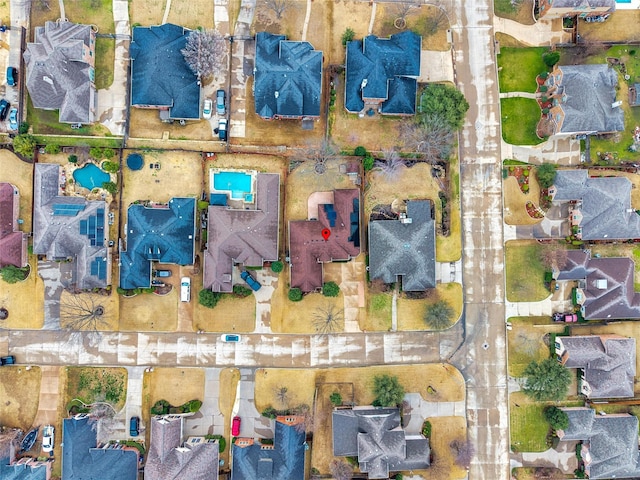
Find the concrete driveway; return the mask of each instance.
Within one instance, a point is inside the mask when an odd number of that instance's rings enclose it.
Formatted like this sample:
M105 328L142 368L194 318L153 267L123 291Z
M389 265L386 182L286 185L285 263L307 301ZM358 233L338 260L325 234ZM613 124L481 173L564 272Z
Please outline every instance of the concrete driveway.
M144 438L145 425L143 425L142 408L142 393L143 385L144 367L127 367L127 395L125 407L119 412L116 415L117 426L112 435L114 439L119 440L130 439L129 421L131 417L136 416L140 417L141 422L140 427L140 436Z
M67 287L71 284L73 275L73 264L65 262L38 261L38 275L43 279L44 285L44 324L43 329L48 330L60 330L60 300L63 289Z
M255 406L255 369L244 368L239 370L241 375L237 388L236 399L232 411L232 416L239 416L241 420L240 436L252 438L273 438L274 434L274 421L261 416Z
M59 422L58 407L60 401L59 388L59 380L62 367L54 366L41 366L41 378L38 405L38 410L32 425L46 425L48 424L55 425Z
M220 375L221 369L217 368L205 368L205 375L204 396L202 405L199 411L192 416L185 417L183 430L184 434L189 436L210 435L225 435L224 428L224 418L219 409L220 383Z

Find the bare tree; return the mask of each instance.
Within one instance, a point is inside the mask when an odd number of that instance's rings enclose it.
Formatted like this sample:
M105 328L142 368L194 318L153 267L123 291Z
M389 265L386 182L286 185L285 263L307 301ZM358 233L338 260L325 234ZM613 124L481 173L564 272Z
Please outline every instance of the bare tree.
M418 2L410 0L403 0L396 3L395 6L395 12L397 17L405 21L410 12L414 9L419 7L420 5Z
M111 405L104 402L92 404L90 411L90 421L92 430L96 432L98 443L107 443L113 436L116 427L115 416L115 411Z
M435 34L439 30L449 25L448 11L441 0L435 0L427 3L428 6L432 7L430 14L426 19L424 33L428 36Z
M105 317L105 308L101 303L104 297L91 293L80 293L64 292L60 299L60 321L63 328L73 331L86 331L97 332L108 325L107 319Z
M530 357L536 357L538 352L540 349L540 344L537 338L529 336L526 333L522 332L517 335L514 343L516 346L518 351Z
M283 16L286 11L296 7L296 4L291 0L260 0L258 6L259 8L273 12L277 20L281 20Z
M545 244L540 250L540 260L543 265L548 268L561 270L566 266L568 258L568 252L567 248L558 244Z
M383 159L377 159L374 165L380 172L384 176L387 181L395 181L399 175L406 163L400 156L396 150L386 149L383 152Z
M329 140L325 139L318 145L311 145L303 151L301 160L306 161L312 161L316 164L314 168L316 173L321 174L325 173L326 169L326 163L337 158L339 151L336 145Z
M288 388L284 386L279 386L275 387L274 392L276 399L281 405L281 406L285 408L288 406L289 398L288 392Z
M450 445L452 452L455 456L455 463L459 466L467 469L470 465L471 461L475 455L475 449L473 445L469 439L455 439Z
M539 467L535 469L534 476L535 480L559 480L565 478L565 476L562 471L556 468L548 467Z
M188 35L186 46L181 51L188 66L197 76L199 80L204 77L208 77L217 74L223 70L225 66L224 61L227 55L228 49L227 44L223 36L216 30L194 30Z
M41 10L51 10L49 0L32 0L32 4L37 7Z
M331 474L335 480L348 480L352 478L353 474L353 467L343 460L333 459L329 466L329 470Z
M327 304L324 306L317 307L313 315L313 325L316 332L320 335L327 335L341 329L344 321L344 310L339 310L332 304Z
M419 120L408 120L401 123L399 128L400 132L400 137L406 148L420 154L423 159L430 163L435 163L441 160L447 160L452 150L454 143L454 137L452 128L442 116L434 115L423 115Z

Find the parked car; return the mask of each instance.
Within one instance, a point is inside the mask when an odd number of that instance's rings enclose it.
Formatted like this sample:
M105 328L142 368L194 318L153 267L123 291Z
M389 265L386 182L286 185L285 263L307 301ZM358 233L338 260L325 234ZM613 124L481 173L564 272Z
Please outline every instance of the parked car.
M46 425L43 430L42 450L49 453L53 451L54 447L54 427L51 425Z
M140 418L137 416L132 416L130 420L130 436L135 437L139 436L139 430Z
M10 111L9 116L9 125L10 129L15 131L18 130L18 120L17 122L18 109L13 107Z
M224 90L220 89L216 91L216 113L219 115L224 115L226 114L225 103L225 98L226 94Z
M222 334L221 336L221 340L226 343L236 343L240 342L241 338L241 336L236 334Z
M232 436L236 437L239 436L240 432L241 420L239 416L235 416L232 421Z
M7 69L6 77L7 81L7 85L12 86L16 86L18 75L17 69L14 67L9 66Z
M8 356L0 357L0 366L5 365L11 365L15 364L15 356L11 355L12 356Z
M155 270L154 272L154 276L156 277L163 278L171 277L172 273L170 270Z
M190 288L191 282L190 277L182 277L181 280L181 301L184 302L190 302Z
M257 281L245 270L241 273L241 278L247 283L252 290L257 291L261 288L261 284Z
M3 121L6 119L8 113L10 108L10 104L7 100L3 99L0 102L0 120Z
M205 99L204 102L203 111L203 115L204 119L210 119L212 115L212 100L210 99Z
M218 131L218 135L220 140L225 141L227 140L227 120L223 118L219 120Z

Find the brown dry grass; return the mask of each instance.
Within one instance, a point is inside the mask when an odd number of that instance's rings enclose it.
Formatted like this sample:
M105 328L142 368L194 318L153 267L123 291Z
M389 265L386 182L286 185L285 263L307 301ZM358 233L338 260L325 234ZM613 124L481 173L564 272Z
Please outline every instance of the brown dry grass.
M76 398L86 403L91 403L97 401L106 401L101 395L96 396L96 391L99 391L99 385L106 386L105 381L118 381L122 382L123 388L119 396L119 400L116 404L112 404L116 412L121 410L125 406L126 400L127 381L128 373L125 368L93 367L68 367L64 369L65 385L63 404L66 407L70 401ZM89 380L95 383L86 383ZM93 386L95 391L91 391Z
M176 122L172 124L164 123L159 119L159 110L136 108L134 107L130 109L130 130L132 138L147 139L163 139L166 135L168 139L189 141L190 140L204 140L209 141L218 139L217 135L214 136L212 124L208 120L190 121L183 126Z
M89 308L100 305L104 307L104 313L100 318L99 326L97 324L97 330L112 331L117 331L119 326L119 319L120 315L119 308L119 302L120 296L116 293L114 289L111 295L99 295L89 292L84 292L76 294L72 294L65 290L61 292L60 305L67 305L70 309L80 305L85 305ZM75 320L66 316L61 319L61 327L64 329L70 321ZM117 283L117 277L112 283ZM91 327L85 330L94 330Z
M299 302L292 302L287 298L288 290L284 285L284 282L279 282L279 286L277 290L282 290L281 296L276 299L277 304L277 311L273 307L273 297L272 304L271 327L272 331L280 333L306 333L311 334L316 333L313 323L314 315L321 314L321 310L329 308L333 306L335 312L343 310L344 306L344 297L342 292L336 297L326 297L319 293L310 293L304 296L303 300ZM341 322L336 332L341 332L344 328L344 322Z
M171 1L167 22L193 29L200 27L206 29L210 29L214 28L214 8L213 3L209 0L191 0L187 2L183 1Z
M530 175L530 190L528 194L522 192L515 177L509 176L503 181L504 189L504 219L506 224L513 225L532 225L541 222L543 219L535 219L530 217L526 210L526 202L531 201L537 205L538 203L540 189L537 181Z
M634 173L624 172L625 171L609 170L593 169L589 171L589 176L598 177L619 176L628 178L632 184L631 197L631 205L635 210L640 209L640 175Z
M235 368L225 368L220 372L219 387L219 409L225 420L223 432L230 432L231 427L232 409L236 398L237 388L240 378L240 371ZM229 441L225 450L220 456L228 465L231 446Z
M2 24L9 25L10 23L10 2L5 0L5 1L0 2L0 21L2 21Z
M525 369L532 360L541 361L549 356L549 348L544 342L544 336L550 332L561 333L564 328L564 324L550 324L550 317L527 317L525 322L522 318L515 317L509 319L513 325L513 329L508 332L508 342L509 360L508 365L509 375L515 377L521 377Z
M194 299L196 305L194 313L194 330L200 329L210 332L252 332L255 328L255 321L256 301L254 296L250 295L244 298L237 297L230 294L225 294L215 307L211 309L204 307L197 302L197 291L193 289Z
M129 8L130 21L131 25L138 24L143 26L158 25L162 23L166 0L139 0L130 3Z
M519 41L515 38L507 34L500 32L496 32L495 37L499 43L501 47L505 47L524 48L528 47L528 45Z
M393 292L385 293L369 293L368 296L366 315L361 316L360 326L363 331L386 331L390 329L392 324L392 302Z
M430 444L435 462L442 462L446 467L448 474L445 478L450 479L459 479L466 478L468 472L463 468L455 464L455 457L450 447L451 442L467 438L467 432L466 419L463 417L432 417L428 419L432 426L432 434L430 440ZM438 472L431 470L420 471L425 480L442 480L442 472Z
M600 42L604 41L611 42L618 42L637 41L637 27L640 23L640 10L617 10L603 23L588 23L584 21L579 21L578 26L578 31L584 42Z
M22 161L18 157L8 150L2 149L0 152L0 164L2 167L0 170L0 182L7 182L12 184L18 188L20 193L20 218L24 220L22 230L26 232L31 228L32 206L33 176L33 164Z
M13 329L41 329L44 323L44 283L37 272L37 257L34 255L29 255L29 264L32 268L28 278L22 282L14 284L8 284L0 279L0 304L9 311L9 317L2 322L2 327Z
M412 9L406 18L406 29L399 29L394 26L394 21L398 18L397 7L392 3L378 3L376 7L376 16L373 31L374 34L381 37L387 37L393 34L399 33L404 30L411 30L422 36L423 50L431 50L442 51L449 50L450 46L447 40L446 31L449 27L448 22L443 22L443 24L433 35L425 36L424 34L427 30L427 24L430 18L435 18L439 13L438 9L434 6L430 5L422 5L418 8Z
M302 30L306 12L306 1L302 0L291 0L289 3L290 7L284 12L281 19L277 19L273 11L267 9L259 1L255 13L254 21L251 28L252 34L263 31L275 34L286 35L289 40L297 41L301 40ZM320 46L312 44L316 49L321 50Z
M458 320L462 312L463 303L462 286L458 283L449 283L445 284L438 284L436 287L436 294L426 299L409 299L401 297L398 298L398 329L402 331L423 330L428 330L429 328L424 321L424 317L427 306L431 305L442 299L447 302L454 308L454 322Z
M59 2L48 1L49 8L42 6L42 2L34 2L33 6L31 9L30 20L31 28L29 41L33 41L35 28L37 26L43 26L46 21L54 21L60 18L60 13Z
M2 408L0 408L0 425L11 427L19 428L26 431L31 428L34 419L38 410L38 399L41 377L41 371L39 367L32 367L29 371L22 366L3 366L0 378L0 398L2 402Z
M179 299L179 288L175 288L167 295L161 296L154 294L140 294L130 298L121 297L120 302L120 320L119 329L122 331L175 331L177 326L177 311Z

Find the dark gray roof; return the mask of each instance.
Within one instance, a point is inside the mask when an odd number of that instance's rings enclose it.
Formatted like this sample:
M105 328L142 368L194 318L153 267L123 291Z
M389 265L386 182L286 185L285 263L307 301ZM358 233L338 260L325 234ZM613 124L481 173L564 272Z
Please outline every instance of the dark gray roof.
M609 7L615 10L616 3L615 0L553 0L552 7L555 8L579 8L582 10L588 10L589 8L602 7Z
M401 426L400 414L398 408L363 408L357 407L353 409L338 409L333 411L332 418L333 440L333 456L358 456L360 471L367 473L369 479L387 479L390 472L417 469L423 469L429 466L430 451L429 440L421 436L412 436L408 438Z
M277 417L275 424L275 434L272 445L263 445L256 439L242 444L242 439L238 440L233 444L232 451L233 456L231 478L233 480L303 480L305 475L305 441L306 433L303 429L298 428L303 419L299 417Z
M26 85L35 108L51 110L59 110L59 121L65 123L91 123L95 122L96 90L93 82L95 57L95 33L89 25L76 24L66 21L51 22L47 21L44 26L35 28L35 43L28 43L23 55L26 68Z
M142 27L134 27L132 41L130 46L131 70L131 106L163 107L168 108L170 119L200 119L200 87L196 76L187 65L181 52L185 47L189 30L173 24L168 23L160 26Z
M558 67L562 73L560 87L563 91L561 106L565 114L564 120L560 129L561 133L582 133L624 131L624 113L619 105L612 109L612 104L616 101L617 71L606 64L588 65L564 66Z
M266 174L260 173L256 175L255 209L249 210L232 209L225 206L208 206L208 228L207 249L204 256L204 270L203 279L205 288L218 292L232 292L231 276L234 263L242 263L246 266L262 266L264 261L274 261L278 259L280 178L278 174Z
M136 449L129 449L97 448L97 438L88 417L78 419L74 418L63 419L63 440L62 477L66 480L137 480L138 455Z
M566 353L562 355L562 361L567 368L579 368L583 369L585 380L591 388L590 398L625 398L634 396L634 380L636 368L636 344L635 339L608 335L591 335L587 336L557 337L563 346Z
M195 227L195 213L196 203L195 198L185 198L175 197L168 201L168 206L145 207L141 204L133 204L128 208L126 231L126 250L120 250L120 287L124 289L147 288L151 285L151 277L152 261L182 265L190 265L194 263Z
M355 40L347 43L346 52L345 108L351 112L360 112L364 107L365 99L383 101L382 112L389 114L415 114L416 103L417 78L420 74L421 37L409 30L391 36L387 39L370 35L361 40Z
M596 415L594 409L580 407L578 408L563 408L569 418L569 427L560 435L562 441L575 440L581 440L588 449L591 457L591 463L585 466L590 479L630 478L640 478L640 457L638 449L638 418L628 414L620 414Z
M420 291L435 287L436 283L435 274L435 223L432 217L431 201L427 200L412 200L407 203L407 212L405 220L372 220L369 224L369 272L371 280L379 278L386 283L392 283L402 276L402 289L406 291ZM407 223L406 219L410 219L412 223Z
M217 442L193 444L186 444L181 449L182 439L182 417L176 416L169 416L161 417L152 417L150 442L144 472L145 480L214 480L218 478L218 468L219 446Z
M77 287L81 289L104 287L108 284L110 260L107 250L108 240L108 227L104 222L107 209L105 201L89 201L82 197L62 196L60 186L60 166L56 164L46 164L36 163L34 179L33 253L45 256L50 260L73 258L76 271L74 276ZM94 226L89 234L84 229L90 223Z
M254 88L255 110L257 114L266 119L281 118L318 117L320 113L320 106L322 86L322 52L315 50L309 42L295 41L287 41L285 35L277 35L259 31L256 36L255 73Z
M631 206L631 195L632 183L625 177L589 177L588 170L559 170L554 181L554 189L553 202L559 203L571 201L581 201L577 208L582 214L583 218L580 224L582 231L582 240L612 240L619 239L623 240L640 238L640 217Z
M568 270L562 270L557 276L557 280L580 280L579 287L585 298L582 306L584 318L588 320L599 319L633 319L640 318L640 293L635 292L634 286L635 264L630 258L585 258L583 253L571 251L568 254L569 261ZM582 259L583 265L578 264Z

